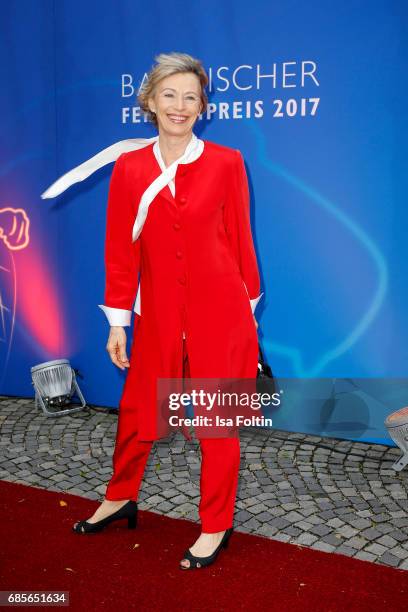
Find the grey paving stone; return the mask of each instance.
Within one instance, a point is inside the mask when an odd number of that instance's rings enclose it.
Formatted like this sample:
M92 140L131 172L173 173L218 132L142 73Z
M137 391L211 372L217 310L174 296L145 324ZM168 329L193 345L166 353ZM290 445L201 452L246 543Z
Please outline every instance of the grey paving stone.
M361 535L367 539L373 541L371 540L376 540L383 535L382 534L378 529L373 528L369 528L362 531L361 530Z
M326 525L322 524L318 524L316 525L312 525L310 529L310 532L316 535L323 536L327 535L327 534L332 532L331 528Z
M253 531L251 530L256 530L260 527L261 523L258 521L257 521L255 517L252 517L250 520L242 524L242 527L244 527L248 530Z
M318 550L326 552L332 552L335 550L335 546L329 544L321 540L313 543L312 548Z
M366 551L360 550L355 554L355 558L366 561L376 561L378 557L374 554Z
M273 517L269 522L269 524L283 530L284 529L290 525L290 523L283 518L281 517Z
M387 565L394 566L392 567L397 567L400 563L400 559L396 556L395 556L388 551L385 552L385 553L380 556L378 560Z
M256 519L262 523L268 522L273 518L274 518L272 514L269 512L265 511L256 515Z
M388 551L392 554L397 557L401 559L405 559L408 558L408 550L407 550L400 546L397 546Z
M268 524L264 524L257 528L257 534L272 538L278 531L278 528L272 526Z
M388 535L384 535L377 539L378 543L390 549L396 546L397 542L396 540Z
M347 545L347 541L346 543L342 543L336 550L337 553L345 555L350 557L354 557L356 554L356 549L351 547Z
M167 499L169 499L173 498L178 495L179 492L177 488L172 487L168 489L162 489L161 494L161 495Z
M312 524L306 521L299 521L299 522L294 525L303 531L308 532L313 526Z
M351 521L350 525L356 529L360 530L365 529L370 527L371 523L371 521L367 519L357 517Z
M362 537L355 536L348 540L347 539L346 545L354 549L359 550L363 549L365 546L369 544L369 542L364 538L360 538Z
M179 505L188 501L188 497L187 496L183 494L180 494L172 498L172 503L178 506Z
M275 534L272 539L277 540L283 542L288 542L291 540L291 536L283 532L279 532Z
M345 539L341 536L335 533L332 532L325 535L319 537L320 540L336 547L340 545L344 540Z
M357 534L358 534L358 530L353 528L348 525L344 525L336 529L336 532L348 539L351 538Z
M56 482L60 482L64 480L65 479L65 475L63 474L54 474L53 476L52 474L48 480L49 481Z
M290 526L285 528L285 533L290 535L294 537L296 537L303 533L302 530L294 526Z
M252 516L250 513L245 510L240 510L237 512L235 512L234 519L242 523L248 521Z
M254 515L256 515L266 511L268 508L265 504L261 503L257 503L259 504L252 505L248 505L247 508L248 512L249 512Z
M364 549L368 552L370 552L375 555L380 556L387 552L387 548L384 546L380 544L376 543L373 543L368 546Z
M308 533L304 532L295 538L296 543L307 546L311 545L319 539L318 536Z
M328 520L326 524L330 527L336 528L340 527L344 525L344 523L341 519L337 518L333 518L333 519Z
M303 520L303 516L301 513L293 511L286 513L284 516L285 519L291 523L295 523L301 520Z

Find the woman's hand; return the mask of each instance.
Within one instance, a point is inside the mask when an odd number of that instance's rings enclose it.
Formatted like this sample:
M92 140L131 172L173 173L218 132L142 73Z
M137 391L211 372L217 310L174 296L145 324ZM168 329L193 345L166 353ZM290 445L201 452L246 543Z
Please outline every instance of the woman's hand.
M256 328L258 328L258 324L256 320L254 313L253 316Z
M127 367L131 367L126 353L126 333L123 327L117 326L111 326L108 341L106 348L110 356L112 362L123 371Z

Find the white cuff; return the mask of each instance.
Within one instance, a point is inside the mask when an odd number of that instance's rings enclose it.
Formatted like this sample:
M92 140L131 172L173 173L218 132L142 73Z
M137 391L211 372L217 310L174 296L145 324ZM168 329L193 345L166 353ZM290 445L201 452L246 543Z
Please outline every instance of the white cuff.
M103 305L98 305L104 312L109 322L110 326L130 326L131 322L132 311L123 309L110 307Z
M252 309L252 313L254 313L256 307L264 292L263 292L256 298L250 299L251 309Z
M251 299L250 300L251 309L253 314L258 303L264 293L265 292L261 292L261 293L258 297ZM247 292L248 296L249 296L247 288L245 283L244 281L244 286Z
M137 314L141 315L141 308L140 289L141 285L139 281L139 283L135 302L133 310Z

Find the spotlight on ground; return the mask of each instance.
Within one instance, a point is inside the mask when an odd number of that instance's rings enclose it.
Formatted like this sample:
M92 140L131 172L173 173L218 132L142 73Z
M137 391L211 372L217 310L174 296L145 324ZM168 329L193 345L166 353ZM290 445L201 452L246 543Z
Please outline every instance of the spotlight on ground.
M76 380L76 375L74 370L67 359L59 359L39 364L31 368L32 383L35 389L35 403L36 407L41 406L44 413L48 416L61 416L82 410L87 405ZM73 404L72 400L76 393L82 405ZM68 408L65 406L72 406Z
M392 413L386 418L385 422L389 435L402 451L403 455L392 465L392 470L401 471L408 463L408 407L405 407L393 413Z

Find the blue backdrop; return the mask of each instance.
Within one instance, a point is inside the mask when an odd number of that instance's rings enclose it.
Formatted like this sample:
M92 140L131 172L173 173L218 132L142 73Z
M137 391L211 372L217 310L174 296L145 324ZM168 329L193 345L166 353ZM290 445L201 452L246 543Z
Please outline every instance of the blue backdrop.
M156 135L155 129L142 118L135 94L158 52L184 51L201 59L210 77L208 112L195 126L197 136L240 149L246 161L252 200L252 223L264 294L256 310L262 345L277 377L325 379L332 403L308 402L293 391L275 415L275 427L366 440L386 440L383 417L408 403L406 372L408 352L407 298L407 122L406 117L407 3L387 0L347 1L340 5L322 0L251 3L251 11L244 0L185 3L165 2L48 0L1 2L0 37L1 118L0 183L1 394L32 396L30 366L46 360L66 357L85 375L80 384L88 402L117 407L125 375L111 364L105 349L109 326L97 304L103 302L104 278L103 249L107 193L112 164L53 200L41 200L40 194L63 173L119 139Z

